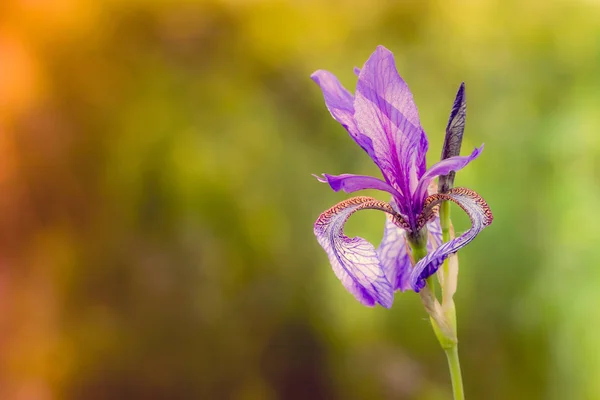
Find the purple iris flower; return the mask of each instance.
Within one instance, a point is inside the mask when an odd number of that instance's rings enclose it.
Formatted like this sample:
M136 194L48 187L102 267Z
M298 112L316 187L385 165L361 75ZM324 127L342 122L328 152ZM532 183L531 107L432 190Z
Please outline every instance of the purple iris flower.
M333 175L324 174L318 178L321 182L328 183L333 190L349 193L365 189L377 189L391 194L392 198L389 203L369 197L354 197L341 202L321 214L315 223L314 231L318 241L327 254L335 273L347 289L363 304L373 306L377 303L387 308L392 306L394 291L411 289L418 293L425 286L427 278L436 272L445 259L473 240L480 231L492 222L493 217L487 203L474 191L464 188L455 188L443 193L429 193L432 181L439 176L445 176L464 167L481 153L483 146L477 148L468 156L456 156L447 158L426 169L428 141L419 119L418 111L408 87L396 70L393 53L379 45L360 71L356 70L358 81L355 96L346 90L332 73L320 69L310 76L322 89L326 105L334 119L344 126L352 138L371 158L380 169L384 179L351 174ZM365 239L358 237L350 238L344 235L344 224L353 213L365 209L377 209L387 213L384 236L378 249ZM455 202L470 216L472 227L460 236L442 245L438 214L439 203L445 200ZM422 243L427 240L428 254L414 265L410 243ZM447 127L456 126L456 103L462 101L462 85Z

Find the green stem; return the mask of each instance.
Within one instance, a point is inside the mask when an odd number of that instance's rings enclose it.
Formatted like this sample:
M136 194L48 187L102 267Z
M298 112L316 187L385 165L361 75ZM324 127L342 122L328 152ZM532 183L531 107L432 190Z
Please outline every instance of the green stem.
M416 263L427 255L427 243L426 239L413 244L412 242L411 246L413 251L413 256L415 260L415 264ZM435 283L431 275L427 280L427 285L431 287L431 290L435 292ZM426 234L425 237L426 238Z
M454 400L464 400L464 393L461 372L460 364L457 345L455 345L449 349L445 349L446 354L450 371L451 378L453 390L453 396Z
M440 207L440 213L439 211L440 219L440 223L442 230L442 236L444 242L448 241L450 237L450 203L447 201L443 201Z
M450 205L448 201L443 201L440 206L439 214L441 230L442 230L442 242L444 243L450 241ZM452 295L447 292L446 288L447 282L449 275L449 258L446 258L443 263L442 268L441 288L442 298L442 304L446 306L449 301L452 302ZM455 316L452 324L456 325Z
M454 305L450 296L450 307L444 311L435 296L435 286L433 276L428 278L426 286L420 293L423 303L429 314L434 332L441 346L446 353L448 360L450 371L453 390L454 400L464 400L464 396L461 376L456 337L456 319ZM415 262L417 262L427 255L427 230L419 232L413 240L409 240ZM443 203L440 212L440 216L443 238L447 242L450 238L450 226L449 209L448 205ZM444 277L448 276L448 265L445 261Z
M422 238L416 242L411 243L411 245L413 252L413 256L415 260L415 263L422 259L423 258L427 255L427 238L426 234L422 234Z
M444 348L448 361L452 384L454 400L464 400L464 394L461 371L457 344L454 343L449 347ZM440 223L442 231L442 238L443 242L447 242L451 239L450 234L450 206L449 202L445 201L441 203L439 215L440 217ZM446 310L445 314L455 333L456 331L456 317L454 303L452 299L452 293L444 293L445 285L442 285L442 291L443 301L445 305L451 305ZM443 272L444 282L447 281L449 274L449 259L447 258L443 264Z
M443 201L440 207L439 215L440 217L440 223L442 231L442 241L447 243L450 239L450 205L448 201ZM448 259L446 259L443 264L444 277L448 274Z

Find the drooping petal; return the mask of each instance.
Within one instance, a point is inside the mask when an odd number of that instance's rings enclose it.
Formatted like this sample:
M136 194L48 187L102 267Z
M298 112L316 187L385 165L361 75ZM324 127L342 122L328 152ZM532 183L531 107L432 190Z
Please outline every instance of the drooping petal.
M363 238L358 237L350 238L345 235L343 231L345 223L354 212L365 209L378 209L394 215L394 211L388 203L369 197L360 196L348 199L334 206L320 215L314 226L314 232L319 243L327 253L334 272L348 291L354 295L363 305L372 306L378 303L387 308L391 307L393 300L393 289L385 274L373 245Z
M440 224L440 220L438 216L434 219L427 223L428 235L428 253L434 250L441 245L443 241L442 236L442 229Z
M436 272L439 267L448 256L456 252L470 242L487 226L491 224L493 220L493 216L491 211L484 199L475 192L466 188L455 188L444 194L440 193L429 196L425 202L425 207L423 213L427 213L441 201L452 201L459 205L469 216L472 225L470 229L462 235L443 244L418 262L412 271L410 279L413 290L419 292L426 284L425 280L430 276Z
M420 123L418 112L411 93L407 85L397 72L392 52L379 45L360 71L354 103L354 117L360 131L372 140L373 150L387 181L406 196L406 201L410 202L410 195L416 187L419 179L425 169L425 156L427 149L427 139ZM398 205L403 208L403 204Z
M325 70L317 70L311 75L311 79L317 83L322 90L325 102L328 109L333 118L341 124L348 132L355 142L365 150L369 156L375 160L371 140L369 137L361 133L358 128L354 119L354 96L344 88L335 75Z
M401 197L401 195L391 186L387 183L374 177L349 174L336 175L322 174L322 177L314 175L320 182L329 184L332 189L336 192L342 190L347 193L351 193L357 191L367 189L374 189L384 191L389 193L396 198Z
M426 225L428 232L428 241L427 248L429 253L434 250L442 244L443 240L442 234L442 230L439 217L433 211L431 215L423 215L422 218L424 218L423 224ZM428 195L431 195L437 193L437 188L432 182L427 189Z
M444 142L442 149L441 160L447 159L451 157L458 156L460 153L466 120L466 105L465 86L463 81L460 86L455 98L447 126ZM438 188L440 193L444 193L453 187L455 171L452 171L447 174L440 175Z
M414 194L413 201L416 209L421 209L424 200L427 194L427 188L433 179L438 176L447 174L451 171L457 171L463 168L480 155L484 147L483 145L479 148L475 148L469 156L457 156L445 159L433 165L421 178Z
M405 230L398 227L394 222L394 218L390 215L386 215L386 221L383 238L377 251L384 272L394 291L398 290L403 291L411 288L409 279L412 266L409 246L406 240Z

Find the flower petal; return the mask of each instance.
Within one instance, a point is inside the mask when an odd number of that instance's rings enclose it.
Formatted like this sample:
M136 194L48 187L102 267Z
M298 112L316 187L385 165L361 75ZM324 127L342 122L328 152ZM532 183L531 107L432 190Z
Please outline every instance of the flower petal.
M425 170L425 156L427 149L427 139L420 123L418 112L409 88L397 72L392 52L379 45L360 71L354 103L354 117L360 131L372 140L373 150L387 181L406 196L406 201L410 202L409 194L415 189L419 179Z
M443 241L442 236L442 230L439 217L438 215L434 219L427 223L428 235L428 253L434 250L441 245Z
M466 120L466 104L465 87L463 82L460 86L455 98L447 126L444 144L442 148L441 160L447 159L451 157L459 156L463 137ZM439 192L444 193L453 187L455 172L451 170L448 174L439 176Z
M317 70L310 77L321 87L326 105L333 118L341 124L349 133L356 143L364 149L370 157L375 160L371 140L369 137L361 133L358 128L354 119L354 96L344 88L335 75L330 72L323 70Z
M394 215L392 207L388 203L369 197L360 196L348 199L334 206L320 215L315 223L314 232L319 243L327 253L335 274L346 288L352 294L364 305L373 306L378 303L387 308L391 307L393 300L393 289L384 272L373 245L364 239L359 237L350 238L344 235L343 230L345 223L354 212L365 209L378 209Z
M337 192L341 190L347 193L351 193L357 191L367 189L374 189L384 191L389 193L396 197L401 197L401 195L391 186L387 183L374 177L349 174L336 175L322 174L322 177L314 175L320 182L329 184L332 189Z
M423 224L426 224L428 232L428 246L427 244L428 253L434 250L442 244L443 240L442 234L442 230L439 216L434 213L430 215L423 215L423 219L429 217L429 219L423 221ZM437 189L434 184L430 184L428 188L428 194L431 195L437 193Z
M436 177L440 175L445 175L452 171L457 171L463 168L480 155L484 147L483 145L479 148L475 148L470 156L457 156L445 159L433 165L421 178L414 194L413 201L415 205L415 209L420 210L422 207L423 202L427 194L427 189L431 181Z
M452 201L459 205L469 216L472 225L470 229L462 235L448 242L444 243L417 263L411 274L411 285L417 293L425 286L427 278L436 272L439 267L448 256L456 252L474 239L480 231L493 222L493 216L491 210L483 198L473 191L466 188L455 188L446 193L442 193L431 195L426 199L423 213L427 214L434 207L442 201Z
M386 215L386 221L383 238L377 250L378 255L384 272L394 291L398 290L403 291L411 288L409 279L412 266L410 251L406 238L405 230L398 227L394 222L394 218L390 215Z

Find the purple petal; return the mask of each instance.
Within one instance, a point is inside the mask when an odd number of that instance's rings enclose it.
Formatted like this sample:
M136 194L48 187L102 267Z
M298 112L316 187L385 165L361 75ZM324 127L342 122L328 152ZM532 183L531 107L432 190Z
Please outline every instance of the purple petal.
M354 96L344 88L334 74L324 70L317 70L310 77L321 87L326 105L333 118L341 124L349 133L356 143L364 149L371 158L375 160L372 146L371 139L360 132L354 119Z
M412 193L425 169L425 156L427 149L427 139L420 123L418 112L411 93L407 85L399 75L396 69L392 53L380 45L364 65L360 72L354 104L355 113L354 115L357 126L362 133L371 138L374 153L379 162L379 166L389 182L407 196Z
M403 291L411 288L409 278L412 265L409 247L406 238L405 230L401 229L394 222L394 218L390 215L386 215L386 221L384 235L377 251L384 272L393 289Z
M418 262L410 274L411 285L416 292L419 292L426 284L425 280L430 276L436 272L439 267L448 256L456 252L470 242L487 226L491 224L493 220L493 216L489 207L483 198L473 191L466 188L455 188L444 194L441 193L432 195L426 199L424 213L429 212L431 208L443 201L452 201L459 205L469 216L472 225L470 229L461 236L443 244Z
M328 183L333 190L337 192L341 190L347 193L351 193L357 191L367 189L374 189L384 191L389 193L396 198L398 198L402 196L391 186L387 183L374 177L349 174L336 175L322 174L322 177L314 175L321 183Z
M442 230L440 222L439 216L436 216L433 220L427 223L427 227L429 235L428 246L428 253L430 253L441 245L443 241L442 236Z
M320 215L315 223L314 232L319 243L327 253L335 274L349 292L353 294L363 305L372 306L378 303L389 309L393 302L393 289L386 277L373 245L364 239L359 237L350 238L344 235L343 230L345 223L354 212L364 209L378 209L393 214L393 209L388 203L368 197L354 197L337 204Z
M470 156L457 156L445 159L433 165L421 178L414 194L413 201L415 205L416 209L420 209L421 205L427 194L427 190L430 183L436 176L448 174L451 171L457 171L463 168L480 155L484 147L483 145L479 148L475 148Z

